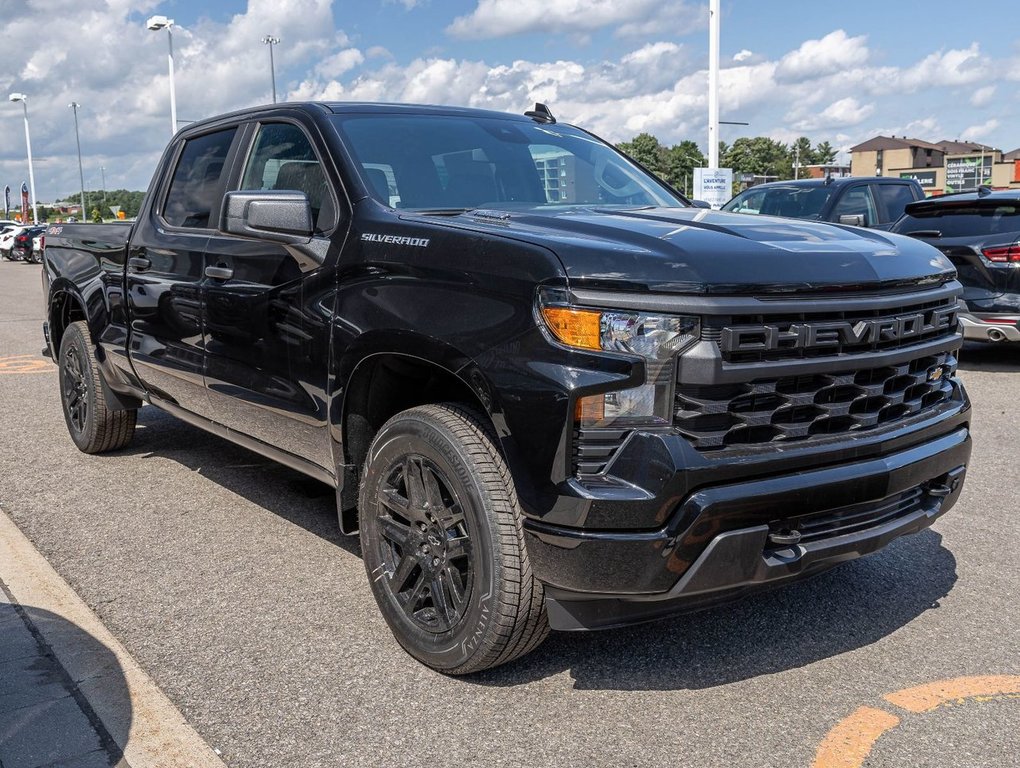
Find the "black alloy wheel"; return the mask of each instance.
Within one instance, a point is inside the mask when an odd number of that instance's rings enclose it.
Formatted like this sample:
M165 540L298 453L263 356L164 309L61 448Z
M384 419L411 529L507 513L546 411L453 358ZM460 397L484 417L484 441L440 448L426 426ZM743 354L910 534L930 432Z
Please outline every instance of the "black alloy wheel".
M137 409L113 409L104 395L104 385L88 327L84 321L76 321L67 326L60 340L58 360L61 404L69 434L77 447L85 453L97 453L124 448L132 438L136 424Z
M452 484L441 469L420 454L409 454L399 466L395 466L379 490L380 557L385 564L388 578L383 582L408 618L426 631L437 633L449 632L460 622L472 588L471 540L462 508L452 489Z
M358 510L363 558L375 599L396 640L416 659L445 674L464 674L483 670L515 659L533 650L549 633L542 584L533 575L524 542L523 517L510 473L485 417L460 404L443 403L416 407L397 414L378 429L362 471Z
M88 423L89 407L88 386L83 369L79 350L72 345L67 351L61 371L61 389L69 426L80 436L84 433Z

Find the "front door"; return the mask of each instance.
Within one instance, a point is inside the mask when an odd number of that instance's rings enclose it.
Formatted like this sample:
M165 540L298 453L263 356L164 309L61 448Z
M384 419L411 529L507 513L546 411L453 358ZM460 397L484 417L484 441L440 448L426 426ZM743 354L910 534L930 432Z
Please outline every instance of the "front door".
M206 244L206 266L210 275L221 275L206 285L207 383L210 402L219 423L333 471L327 428L327 374L330 324L335 294L335 269L312 258L303 249L216 233ZM337 205L320 160L304 127L290 122L260 123L237 188L242 189L297 190L309 196L317 238L327 238L337 226Z
M138 378L152 395L197 414L208 415L209 410L204 381L205 360L203 322L205 249L221 203L236 126L187 139L179 152L169 182L159 199L148 206L134 233L128 255L126 284L130 319L129 358Z

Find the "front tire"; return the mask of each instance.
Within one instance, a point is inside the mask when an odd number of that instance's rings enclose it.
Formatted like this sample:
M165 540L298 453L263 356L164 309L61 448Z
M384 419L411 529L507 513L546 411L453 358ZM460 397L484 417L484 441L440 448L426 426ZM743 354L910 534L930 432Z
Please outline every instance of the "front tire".
M137 409L113 410L108 408L103 392L99 369L87 324L83 321L75 321L68 326L62 337L59 352L60 389L62 408L69 433L76 446L83 452L93 454L125 448L132 438L136 423Z
M457 403L421 406L397 414L380 429L369 450L360 491L359 509L362 552L374 596L397 641L416 659L445 674L465 674L490 668L517 658L536 648L549 633L542 585L533 576L524 544L521 511L508 467L478 415Z

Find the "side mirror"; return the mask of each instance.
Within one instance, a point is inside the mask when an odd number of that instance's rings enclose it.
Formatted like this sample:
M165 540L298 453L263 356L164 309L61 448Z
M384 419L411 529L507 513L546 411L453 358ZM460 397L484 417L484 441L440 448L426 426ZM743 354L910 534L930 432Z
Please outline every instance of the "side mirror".
M705 201L701 200L692 199L691 202L693 207L703 209L711 209L711 204Z
M867 227L865 214L844 214L839 216L839 224L862 227Z
M252 191L232 191L225 194L219 229L222 233L295 245L308 243L313 233L312 213L308 198L303 192L283 190L256 190Z

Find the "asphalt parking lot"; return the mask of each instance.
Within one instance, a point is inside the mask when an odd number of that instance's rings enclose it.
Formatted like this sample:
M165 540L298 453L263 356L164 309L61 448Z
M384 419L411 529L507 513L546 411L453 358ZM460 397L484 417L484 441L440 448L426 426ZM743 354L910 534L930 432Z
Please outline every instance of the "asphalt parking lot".
M43 312L38 266L0 261L0 505L229 766L447 765L934 766L1013 766L1020 762L1020 655L1018 454L1020 349L967 346L961 374L974 402L974 453L963 498L935 527L812 580L735 604L646 626L586 635L555 634L535 653L514 664L468 678L447 679L414 662L393 641L371 598L356 542L338 535L331 489L147 407L141 410L135 440L126 450L95 458L78 453L66 433L58 401L56 367L39 358Z

